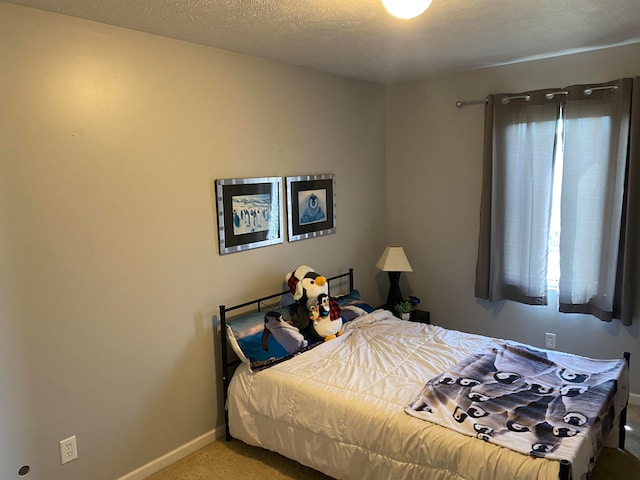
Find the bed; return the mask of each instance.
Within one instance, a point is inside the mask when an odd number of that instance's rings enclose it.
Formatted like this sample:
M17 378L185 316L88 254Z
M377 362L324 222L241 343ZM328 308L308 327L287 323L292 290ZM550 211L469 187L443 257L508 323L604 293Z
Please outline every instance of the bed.
M232 329L234 323L263 317L287 292L281 292L230 307L220 306L222 349L226 436L279 453L337 479L476 479L566 479L587 478L602 445L624 447L624 428L628 395L628 353L620 360L595 360L547 351L520 344L397 319L390 312L370 307L353 287L353 270L328 279L347 292L337 297L345 313L344 333L336 339L307 346L299 352L268 361L254 360L238 344L238 332ZM543 367L537 367L535 381L526 380L537 387L535 400L528 391L527 404L517 408L502 404L490 406L479 393L487 394L501 382L517 388L524 380L492 375L490 381L480 387L478 367L487 364L493 373L508 361L509 366L533 355L543 357ZM532 434L551 425L562 438L548 450L515 451L512 440L497 427L486 427L488 417L505 420L518 436L524 428ZM543 416L565 403L585 398L584 392L600 394L588 397L588 404L597 404L597 414L587 436L585 421L564 410L564 429L550 418L536 419L531 406L546 402ZM439 408L453 412L452 403L464 409L462 422L457 414L449 415L449 423L429 417ZM559 379L560 385L570 390L550 396L552 377ZM550 361L568 362L565 369L549 369ZM537 423L527 423L524 416L513 416L518 410L532 416ZM228 346L241 358L233 362ZM458 426L465 425L476 432L466 433ZM255 323L254 336L259 336L259 323ZM592 380L593 386L575 385ZM242 312L232 319L229 313ZM535 444L552 444L542 440Z

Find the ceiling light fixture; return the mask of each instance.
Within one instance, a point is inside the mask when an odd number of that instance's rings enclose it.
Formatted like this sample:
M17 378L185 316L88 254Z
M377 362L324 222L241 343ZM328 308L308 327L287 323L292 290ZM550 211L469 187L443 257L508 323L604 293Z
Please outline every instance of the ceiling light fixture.
M403 19L410 19L418 16L424 12L429 7L433 0L382 0L382 3L388 12L395 17Z

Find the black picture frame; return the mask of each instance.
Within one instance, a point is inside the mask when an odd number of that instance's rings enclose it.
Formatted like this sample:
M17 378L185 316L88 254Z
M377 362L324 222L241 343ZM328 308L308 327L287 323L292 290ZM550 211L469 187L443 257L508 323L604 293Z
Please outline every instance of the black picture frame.
M254 178L222 179L215 180L219 249L220 255L228 254L276 244L283 243L283 194L281 177Z
M323 174L321 175L314 175L286 177L287 199L288 234L289 241L295 241L336 233L336 208L335 185L335 174Z

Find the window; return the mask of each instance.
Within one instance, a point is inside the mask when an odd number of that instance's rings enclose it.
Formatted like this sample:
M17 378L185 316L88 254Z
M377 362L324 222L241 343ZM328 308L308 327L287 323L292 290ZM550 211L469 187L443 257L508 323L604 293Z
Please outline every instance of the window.
M562 183L562 170L564 150L563 145L563 126L564 124L561 107L556 133L557 143L554 159L552 193L552 198L551 215L548 242L547 285L549 289L558 290L560 274L560 241L561 219L560 206Z

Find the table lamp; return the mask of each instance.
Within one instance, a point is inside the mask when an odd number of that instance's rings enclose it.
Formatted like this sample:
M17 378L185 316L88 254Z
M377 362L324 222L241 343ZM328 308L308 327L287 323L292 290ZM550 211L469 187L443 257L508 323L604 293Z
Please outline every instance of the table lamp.
M393 312L396 304L403 300L399 285L399 280L401 272L413 272L412 268L409 263L402 247L392 245L386 247L376 265L378 269L388 272L390 287L385 307Z

